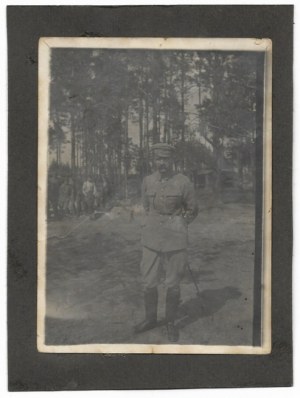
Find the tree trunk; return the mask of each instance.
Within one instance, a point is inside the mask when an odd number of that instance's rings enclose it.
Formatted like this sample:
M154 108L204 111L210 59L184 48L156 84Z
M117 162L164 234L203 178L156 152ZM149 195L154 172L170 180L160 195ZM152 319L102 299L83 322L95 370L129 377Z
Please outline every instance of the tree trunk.
M58 138L57 137L56 152L56 162L59 166L60 162L60 147Z
M180 83L181 110L181 141L183 144L183 155L181 161L181 166L183 172L185 168L185 159L186 155L185 150L185 144L184 146L185 140L185 80L184 59L184 53L182 53L181 56L181 74Z
M143 125L144 111L143 104L143 100L140 95L139 100L139 147L141 152L143 148L144 136Z
M129 199L128 198L128 165L129 157L128 138L128 130L129 110L129 106L127 106L125 112L125 136L124 161L124 192L125 200Z
M164 75L164 102L165 100L164 118L163 137L163 142L166 143L166 142L169 143L169 107L170 105L168 100L169 98L167 90L167 82L165 74Z
M75 172L76 165L75 156L75 123L73 119L72 117L71 128L71 170L73 175Z
M181 125L182 123L181 132L181 141L184 142L185 140L185 79L184 60L184 55L182 52L181 59L181 76L180 81L181 85L180 86L181 106Z
M145 141L146 154L145 158L146 166L146 173L149 174L149 156L150 158L149 149L149 107L148 92L145 98L145 119L144 140L146 136L146 143Z
M153 100L153 135L152 139L153 143L154 144L159 142L158 135L158 115L157 104L157 100L155 97Z
M201 64L199 61L198 78L198 93L199 111L199 134L202 135L201 132L201 114L202 98L201 81Z

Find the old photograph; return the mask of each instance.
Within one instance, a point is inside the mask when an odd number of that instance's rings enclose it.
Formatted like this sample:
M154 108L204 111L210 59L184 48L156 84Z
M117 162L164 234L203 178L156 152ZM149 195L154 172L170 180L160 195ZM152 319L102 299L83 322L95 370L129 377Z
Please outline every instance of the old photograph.
M38 182L38 280L37 347L40 352L186 354L269 354L271 347L271 89L272 42L268 39L92 38L46 38L39 39L39 109Z

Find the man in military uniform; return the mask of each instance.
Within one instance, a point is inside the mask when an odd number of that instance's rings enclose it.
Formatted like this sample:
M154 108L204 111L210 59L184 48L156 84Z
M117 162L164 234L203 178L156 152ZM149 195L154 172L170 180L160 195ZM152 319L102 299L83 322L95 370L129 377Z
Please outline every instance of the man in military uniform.
M196 197L193 186L187 177L173 172L173 147L164 143L152 145L156 170L152 175L145 177L142 186L142 201L146 213L144 222L142 224L142 235L143 255L141 265L141 272L144 285L145 320L135 327L136 334L157 327L158 285L160 281L160 268L163 263L165 270L165 283L167 288L165 313L168 337L171 342L177 341L179 336L174 323L180 299L180 284L187 262L187 254L188 236L187 232L188 224L194 220L198 213Z

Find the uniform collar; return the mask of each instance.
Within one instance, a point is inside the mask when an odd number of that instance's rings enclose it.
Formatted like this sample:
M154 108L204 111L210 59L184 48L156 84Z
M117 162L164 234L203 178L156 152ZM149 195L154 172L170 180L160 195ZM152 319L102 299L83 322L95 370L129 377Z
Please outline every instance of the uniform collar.
M156 172L157 180L161 182L164 182L170 180L175 174L176 173L172 171L170 174L170 175L167 176L162 178L162 177L158 170Z

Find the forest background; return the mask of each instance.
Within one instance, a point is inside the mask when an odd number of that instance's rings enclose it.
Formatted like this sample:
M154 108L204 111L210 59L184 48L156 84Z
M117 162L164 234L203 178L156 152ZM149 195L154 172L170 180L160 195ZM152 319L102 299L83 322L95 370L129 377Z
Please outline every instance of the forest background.
M256 142L260 133L257 128L257 100L262 90L258 83L257 68L258 54L251 52L127 50L58 48L51 50L51 66L48 170L57 174L83 180L90 175L109 191L110 195L125 199L136 194L142 178L151 173L152 167L151 145L158 142L171 143L175 148L175 171L187 174L197 187L210 189L217 195L220 190L229 186L245 191L255 192L255 178Z

